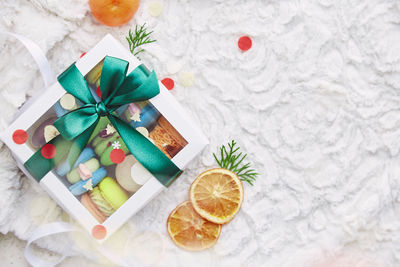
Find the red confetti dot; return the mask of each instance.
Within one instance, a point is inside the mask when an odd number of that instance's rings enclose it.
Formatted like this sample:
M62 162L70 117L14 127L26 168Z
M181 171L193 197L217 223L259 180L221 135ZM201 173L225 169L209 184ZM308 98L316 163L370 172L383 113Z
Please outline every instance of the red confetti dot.
M15 130L12 136L13 140L16 144L23 144L27 141L28 137L28 136L25 130L19 129L17 130Z
M98 86L96 90L96 94L100 97L98 98L101 98L101 93L100 86Z
M80 56L81 59L86 53L87 52L83 52Z
M121 149L113 149L110 154L110 158L113 163L118 164L124 161L125 157L125 154L123 150Z
M170 78L165 78L161 81L162 83L168 90L172 90L174 86L174 81Z
M41 152L42 156L47 159L51 159L55 157L56 155L56 147L52 144L47 144L42 147Z
M99 239L99 240L104 238L106 236L107 232L106 228L102 225L97 225L92 228L92 235L95 239Z
M250 37L246 36L243 36L239 38L238 42L238 46L242 51L246 51L250 49L252 46L252 39L251 41Z

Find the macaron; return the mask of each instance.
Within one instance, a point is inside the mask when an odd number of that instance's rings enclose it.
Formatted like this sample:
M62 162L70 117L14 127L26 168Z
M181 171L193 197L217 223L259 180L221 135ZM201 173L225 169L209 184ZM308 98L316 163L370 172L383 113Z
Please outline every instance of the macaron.
M78 165L87 161L95 156L94 150L91 148L87 147L85 148L84 148L76 161L73 166L72 169L76 168ZM56 172L59 176L63 176L67 174L71 169L71 168L70 164L66 161L65 161L59 165L56 170Z
M77 196L83 194L98 185L105 176L106 176L107 172L105 168L101 167L92 173L90 178L89 178L85 180L81 180L74 184L69 187L69 189L73 195Z
M79 165L75 168L66 175L67 180L72 184L74 184L78 182L82 179L80 172ZM92 158L87 161L83 163L82 164L92 173L94 173L100 166L99 162L96 158Z
M114 179L110 177L106 177L99 183L98 187L100 191L102 196L113 209L116 210L122 206L128 199L129 197L126 192L122 189Z
M53 125L53 124L57 119L57 117L50 117L42 122L33 132L32 136L30 140L30 144L31 144L33 148L38 149L45 144L46 144L45 131L46 126ZM55 126L54 129L56 130ZM50 135L49 132L48 135Z
M110 145L107 144L107 145L103 151L103 152L100 157L100 163L105 166L109 166L115 164L112 160L110 156L112 151L114 148L112 144L115 141L119 142L121 146L119 148L123 151L125 155L129 153L129 150L126 145L123 141L119 136L115 139L109 141ZM94 149L100 151L100 147L99 146Z
M115 209L104 199L98 186L96 186L93 190L89 192L90 197L91 199L105 216L107 217L111 216L114 211L115 213Z
M89 194L88 193L84 193L86 194L83 194L80 201L81 203L90 213L99 223L103 223L106 219L107 218L104 214L92 200Z
M132 127L136 128L140 127L144 127L149 131L150 131L156 126L157 122L161 115L159 111L151 104L150 103L140 109L140 116L138 120L132 120L130 123Z
M101 138L103 137L97 137L93 140L92 145L94 148L96 155L101 156L106 149L110 147L111 147L112 143L118 139L119 137L120 136L116 133L113 133L113 134L107 137Z
M130 154L130 155L126 156L123 162L119 164L117 164L115 172L117 182L118 182L120 186L124 188L127 191L133 193L137 191L141 186L134 181L131 174L131 169L134 164L138 162L137 161L134 156Z

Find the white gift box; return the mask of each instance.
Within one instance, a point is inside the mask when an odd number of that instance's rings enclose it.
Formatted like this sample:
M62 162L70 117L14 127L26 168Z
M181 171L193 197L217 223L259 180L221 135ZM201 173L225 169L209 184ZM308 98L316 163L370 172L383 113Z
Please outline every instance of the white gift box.
M106 236L98 242L102 242L110 236L132 216L142 208L165 188L156 178L152 177L137 191L131 195L127 201L102 223L99 223L81 203L78 197L74 196L59 176L58 177L54 170L46 174L40 181L40 184L57 203L86 229L91 233L95 226L100 224L106 228ZM19 111L14 121L0 136L1 140L9 147L19 166L29 178L33 178L23 165L36 151L27 143L22 144L16 144L13 139L13 134L16 130L21 129L28 131L34 123L41 119L44 114L53 107L66 92L57 81L26 103ZM186 141L186 145L175 155L171 159L179 169L184 170L185 166L207 145L208 141L199 129L193 123L181 106L163 85L159 81L160 93L149 101ZM128 74L142 63L110 35L107 35L92 49L76 62L76 66L84 76L106 57L110 56L123 59L129 62ZM178 178L175 182L180 182Z

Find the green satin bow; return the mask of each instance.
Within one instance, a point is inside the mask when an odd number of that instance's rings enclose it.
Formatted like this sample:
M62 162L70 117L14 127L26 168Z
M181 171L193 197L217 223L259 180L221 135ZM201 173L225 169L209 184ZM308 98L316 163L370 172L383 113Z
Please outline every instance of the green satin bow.
M126 75L129 63L122 59L106 56L103 65L100 81L101 101L97 103L90 91L89 87L84 78L74 64L58 77L58 81L67 92L73 95L83 103L81 107L66 114L55 121L54 125L61 134L48 142L56 147L56 156L51 159L43 158L40 148L24 165L34 178L39 181L62 160L66 157L68 164L72 166L87 143L100 118L106 116L118 132L131 153L146 169L164 185L168 186L180 175L181 171L172 161L151 142L127 123L118 117L114 111L121 106L133 102L146 100L156 96L159 92L158 80L154 72L150 72L142 65L133 70L130 74Z

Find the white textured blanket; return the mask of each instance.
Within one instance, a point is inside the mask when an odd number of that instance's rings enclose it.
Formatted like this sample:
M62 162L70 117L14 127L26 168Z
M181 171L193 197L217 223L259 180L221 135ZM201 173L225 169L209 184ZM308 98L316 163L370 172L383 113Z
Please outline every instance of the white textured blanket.
M145 47L146 51L141 57L145 64L155 69L159 77L172 77L177 82L173 93L210 138L210 145L176 182L134 217L115 237L112 251L122 258L133 255L144 264L164 266L239 266L324 266L332 262L342 266L400 266L400 261L400 45L400 3L396 1L346 1L324 0L272 1L172 0L163 2L163 11L160 17L151 17L148 10L150 1L142 1L139 11L129 25L118 28L108 28L96 22L91 15L86 0L57 1L53 0L2 0L0 4L0 29L21 34L37 42L47 54L55 73L59 73L108 33L125 43L124 37L132 25L147 23L158 42ZM238 140L261 174L254 187L245 185L245 199L242 209L236 218L222 229L222 236L215 247L202 253L189 253L176 248L168 238L165 225L169 212L178 204L188 198L188 188L198 173L214 165L211 152L232 138ZM34 228L46 222L67 218L36 184L27 180L17 168L4 144L0 149L0 229L1 233L14 232L20 239L26 239ZM42 87L42 81L33 60L17 41L0 37L0 131L8 125L19 106ZM73 242L86 257L95 257L93 244L76 235ZM41 242L42 246L63 252L63 236L58 236ZM237 40L242 35L250 35L254 46L243 54L237 47ZM193 73L195 84L185 88L178 81L183 72Z

